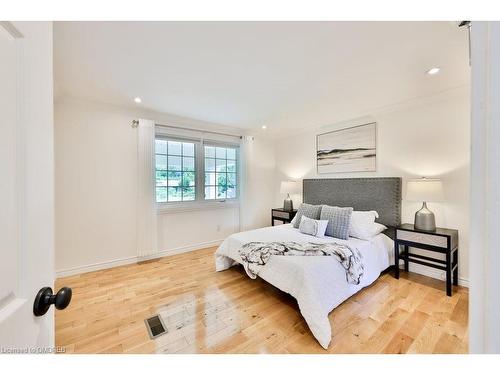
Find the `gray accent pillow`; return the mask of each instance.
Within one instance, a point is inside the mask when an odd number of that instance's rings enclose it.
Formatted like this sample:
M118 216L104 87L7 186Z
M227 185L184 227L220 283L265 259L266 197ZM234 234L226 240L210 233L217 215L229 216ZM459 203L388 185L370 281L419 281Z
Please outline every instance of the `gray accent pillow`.
M299 207L293 221L293 227L295 228L299 228L300 222L303 215L308 217L309 218L317 220L320 218L320 214L322 209L322 205L314 205L303 203L299 206Z
M353 207L338 207L323 205L320 216L320 220L329 220L325 235L345 240L348 239L352 212L353 212Z

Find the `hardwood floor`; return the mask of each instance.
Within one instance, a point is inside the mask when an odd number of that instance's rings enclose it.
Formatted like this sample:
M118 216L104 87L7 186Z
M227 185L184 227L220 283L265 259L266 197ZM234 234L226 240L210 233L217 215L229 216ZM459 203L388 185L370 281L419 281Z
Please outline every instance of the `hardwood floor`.
M374 283L346 301L330 314L333 336L329 349L324 351L311 334L293 298L260 279L250 280L239 266L223 272L214 272L214 247L193 252L164 258L139 264L135 264L58 279L55 287L69 286L73 288L73 300L66 310L56 311L56 345L65 347L67 353L466 353L468 349L468 288L455 287L453 297L446 297L443 282L417 275L404 273L398 281L388 274L384 274ZM146 329L144 319L159 313L169 332L151 341Z

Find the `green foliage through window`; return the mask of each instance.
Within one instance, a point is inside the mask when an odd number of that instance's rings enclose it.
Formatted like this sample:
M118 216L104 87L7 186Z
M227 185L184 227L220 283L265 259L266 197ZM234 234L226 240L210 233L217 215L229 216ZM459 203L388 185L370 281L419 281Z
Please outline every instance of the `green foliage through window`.
M155 146L156 174L156 201L160 203L164 202L187 201L192 201L196 199L196 193L195 144L188 142L180 142L161 139L155 139Z
M205 166L205 200L218 199L233 199L237 197L237 148L212 146L204 146Z

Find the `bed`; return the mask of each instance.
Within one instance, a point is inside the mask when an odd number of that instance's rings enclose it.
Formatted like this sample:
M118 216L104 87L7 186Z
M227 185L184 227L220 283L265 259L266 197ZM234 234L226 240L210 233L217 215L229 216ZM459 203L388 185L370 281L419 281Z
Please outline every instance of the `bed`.
M364 273L358 286L347 282L345 270L337 260L328 256L272 256L259 273L259 277L292 296L297 300L300 311L314 336L322 347L327 349L332 337L332 329L328 316L333 309L363 288L373 283L385 269L394 264L393 253L392 227L400 224L401 204L401 178L385 178L315 179L303 179L303 199L304 203L334 205L354 208L359 211L376 210L379 214L378 222L390 227L387 231L367 240L352 238L341 240L333 237L317 238L302 233L289 224L252 230L231 235L224 241L215 253L216 271L223 271L242 262L238 251L245 243L258 241L267 242L291 241L301 243L311 242L320 243L336 242L357 248L363 259Z

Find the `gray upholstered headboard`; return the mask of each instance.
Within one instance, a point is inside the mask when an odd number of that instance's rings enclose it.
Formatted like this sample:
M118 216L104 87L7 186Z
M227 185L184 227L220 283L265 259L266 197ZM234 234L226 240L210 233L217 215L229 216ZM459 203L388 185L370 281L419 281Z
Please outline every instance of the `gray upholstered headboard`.
M333 179L303 179L303 199L304 203L315 204L322 204L345 207L352 207L356 210L361 211L376 210L379 214L379 219L376 221L387 226L396 226L401 224L401 178L397 177L375 177L373 178L355 178Z

